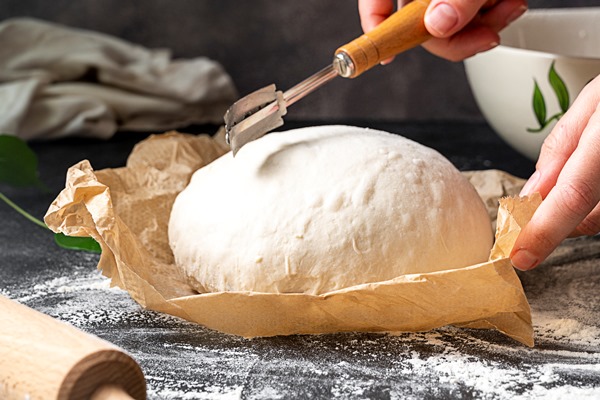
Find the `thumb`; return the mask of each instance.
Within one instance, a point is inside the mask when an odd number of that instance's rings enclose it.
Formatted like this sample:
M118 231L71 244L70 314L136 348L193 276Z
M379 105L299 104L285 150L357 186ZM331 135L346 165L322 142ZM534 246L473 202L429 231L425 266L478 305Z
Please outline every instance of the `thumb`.
M432 0L426 12L424 20L426 28L434 37L443 38L451 36L465 27L478 13L483 6L490 3L490 1L484 0Z

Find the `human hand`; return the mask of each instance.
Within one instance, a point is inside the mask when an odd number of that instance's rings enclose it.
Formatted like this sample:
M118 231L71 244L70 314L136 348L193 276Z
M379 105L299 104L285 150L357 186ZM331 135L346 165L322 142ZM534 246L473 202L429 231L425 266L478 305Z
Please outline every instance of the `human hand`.
M544 199L530 221L523 229L517 239L511 253L511 260L516 269L527 270L534 268L542 261L568 236L593 235L600 231L600 75L585 87L570 108L558 122L544 142L536 167L536 172L529 178L520 195L528 195L539 191Z
M424 20L426 28L433 37L422 45L431 53L451 61L459 61L480 52L488 50L498 45L500 40L498 32L525 12L527 8L527 0L432 0L427 9ZM394 0L358 0L359 12L362 27L364 32L370 31L394 12ZM411 0L399 0L400 8ZM484 7L486 11L479 11Z

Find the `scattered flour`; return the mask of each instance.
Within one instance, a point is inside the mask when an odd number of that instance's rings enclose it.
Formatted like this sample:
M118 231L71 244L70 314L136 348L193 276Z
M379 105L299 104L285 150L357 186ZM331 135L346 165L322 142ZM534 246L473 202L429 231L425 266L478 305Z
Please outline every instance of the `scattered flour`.
M243 387L240 386L223 390L223 388L216 386L210 388L206 388L203 392L199 393L190 392L184 393L180 391L167 389L155 390L149 390L148 397L157 397L166 400L197 400L237 400L241 399ZM275 399L278 398L269 396L269 393L265 393L265 399Z
M539 385L535 385L531 391L525 395L520 395L513 398L516 400L523 400L535 398L547 400L564 400L568 399L587 400L596 400L600 398L600 392L598 387L586 388L574 387L570 385L567 385L559 387L553 387L548 389Z
M29 290L27 294L20 296L15 300L25 303L41 298L54 293L60 293L79 292L89 290L99 290L110 289L110 280L104 277L98 272L90 274L82 274L76 271L73 276L53 278L49 280L35 285ZM117 287L113 290L120 290Z
M392 399L447 398L513 399L600 399L600 310L594 305L587 305L580 299L596 297L596 286L572 279L568 282L577 289L544 288L544 296L531 296L536 346L530 349L489 331L471 331L449 327L430 332L387 335L369 334L348 334L255 339L249 340L217 333L174 317L144 310L122 290L110 287L109 280L96 271L75 268L71 275L43 279L27 287L9 287L0 289L0 293L115 343L130 352L139 362L146 374L149 399L202 399L206 400L314 398L362 398L385 397ZM573 293L574 299L565 298L558 306L554 301L563 293Z
M586 325L576 320L568 318L560 319L554 319L550 316L539 313L536 317L537 333L539 337L548 338L580 345L587 345L595 347L600 347L600 327Z

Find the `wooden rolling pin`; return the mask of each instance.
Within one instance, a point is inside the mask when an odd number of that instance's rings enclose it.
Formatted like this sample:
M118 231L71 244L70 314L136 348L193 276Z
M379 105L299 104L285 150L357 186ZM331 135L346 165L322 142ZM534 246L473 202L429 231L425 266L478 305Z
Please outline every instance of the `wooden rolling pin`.
M146 399L146 386L144 377L140 367L132 358L117 347L94 336L85 333L71 326L4 297L0 296L0 399L24 399L37 400L58 399L62 400L81 399L105 400L112 399Z

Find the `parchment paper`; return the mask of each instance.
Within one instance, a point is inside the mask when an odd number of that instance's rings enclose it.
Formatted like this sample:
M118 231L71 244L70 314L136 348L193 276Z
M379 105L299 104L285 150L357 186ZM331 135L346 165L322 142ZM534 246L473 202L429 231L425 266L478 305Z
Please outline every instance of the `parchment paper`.
M94 171L87 159L68 169L66 186L51 205L44 219L52 230L73 236L91 236L101 244L102 252L98 267L117 286L129 292L132 298L146 308L175 315L219 331L247 337L356 331L388 332L401 331L424 331L451 324L479 328L493 328L529 346L533 346L533 333L529 306L520 282L507 256L522 226L528 221L541 200L539 196L531 199L503 198L498 209L497 199L522 185L522 181L500 171L471 172L469 177L490 209L498 211L497 239L488 262L459 269L423 274L404 275L391 280L355 286L320 295L258 293L254 292L226 292L198 294L187 283L176 267L168 244L167 231L170 210L176 196L187 184L193 172L228 151L221 132L213 138L207 135L197 136L171 132L160 135L155 135L139 143L132 152L125 167ZM485 183L477 187L477 181Z

